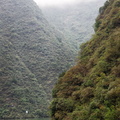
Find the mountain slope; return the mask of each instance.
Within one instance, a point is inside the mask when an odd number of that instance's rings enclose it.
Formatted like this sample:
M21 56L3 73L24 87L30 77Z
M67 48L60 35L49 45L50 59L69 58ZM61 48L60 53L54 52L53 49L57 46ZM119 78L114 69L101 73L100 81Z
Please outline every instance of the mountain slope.
M65 36L67 44L74 50L74 51L76 55L79 49L79 45L84 42L88 40L94 32L93 27L94 21L96 17L98 14L98 10L100 6L102 6L105 1L106 0L95 0L97 1L88 2L84 2L84 1L79 3L75 3L71 5L67 5L58 7L45 7L41 8L44 14L48 20L55 28L59 29L60 32Z
M109 120L119 120L120 118L120 0L110 0L105 2L104 6L100 8L100 14L97 18L96 20L95 27L96 32L95 34L90 41L81 45L81 51L79 56L79 60L77 65L73 67L65 73L65 75L60 77L58 81L58 82L53 90L53 101L51 104L51 115L53 120Z
M70 65L65 65L67 62L71 64L73 60L71 54L72 52L63 41L64 37L58 32L53 28L52 28L44 17L39 8L32 0L2 0L0 3L0 118L12 118L31 117L35 117L46 116L49 102L51 97L51 89L58 75ZM27 111L29 112L28 114L24 113Z

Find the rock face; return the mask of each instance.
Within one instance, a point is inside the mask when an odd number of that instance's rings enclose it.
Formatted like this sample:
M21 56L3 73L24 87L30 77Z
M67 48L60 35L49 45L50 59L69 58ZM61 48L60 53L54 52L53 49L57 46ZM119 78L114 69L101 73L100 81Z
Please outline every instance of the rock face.
M0 118L12 118L31 117L35 117L46 116L48 107L49 101L51 97L51 89L57 77L64 69L68 68L68 64L72 62L72 51L67 46L64 41L64 37L58 32L53 28L52 28L44 17L39 8L32 0L1 0L0 3ZM28 114L25 112L28 111Z
M90 41L81 45L81 51L79 57L79 59L77 65L73 67L62 76L61 75L59 79L53 90L53 101L51 104L51 116L53 120L119 120L120 118L120 0L107 0L104 5L104 6L100 8L99 13L100 11L100 15L97 17L95 25L95 29L96 33L95 34Z

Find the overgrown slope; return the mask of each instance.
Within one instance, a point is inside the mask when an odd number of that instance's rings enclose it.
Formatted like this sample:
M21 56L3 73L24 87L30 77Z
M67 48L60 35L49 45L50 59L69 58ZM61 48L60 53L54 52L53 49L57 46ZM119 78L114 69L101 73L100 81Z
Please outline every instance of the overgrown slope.
M35 78L34 74L30 71L22 61L20 57L16 54L14 47L10 41L7 38L3 37L5 38L0 37L0 118L14 118L31 117L46 116L47 112L47 105L48 105L46 92L44 90L41 84L39 84L39 81ZM29 113L27 116L24 112L29 111Z
M51 27L47 21L42 14L38 6L31 0L1 0L0 3L0 118L10 118L19 117L17 118L26 117L36 117L45 116L47 113L48 106L51 96L51 89L56 79L61 72L69 66L65 63L71 64L72 60L71 53L72 53L64 42L64 38L61 34ZM24 113L28 110L29 113L27 114Z
M51 116L53 120L119 120L120 118L120 0L110 0L105 3L103 7L100 8L100 15L97 17L95 25L95 30L97 32L93 36L91 40L81 46L81 51L79 57L79 59L77 65L73 67L69 70L62 76L59 78L58 82L53 90L53 101L51 104Z

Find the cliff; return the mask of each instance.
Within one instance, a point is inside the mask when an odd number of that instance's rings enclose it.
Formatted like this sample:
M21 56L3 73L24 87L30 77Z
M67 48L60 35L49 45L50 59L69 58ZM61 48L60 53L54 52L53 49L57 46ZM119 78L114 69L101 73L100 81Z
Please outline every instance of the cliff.
M104 5L105 6L101 7L99 11L100 13L96 20L95 27L94 25L95 33L92 37L91 40L81 45L81 49L78 57L78 61L77 65L76 65L70 69L65 73L61 75L58 81L53 90L53 100L50 107L51 109L51 116L53 120L119 120L120 118L120 0L107 0Z

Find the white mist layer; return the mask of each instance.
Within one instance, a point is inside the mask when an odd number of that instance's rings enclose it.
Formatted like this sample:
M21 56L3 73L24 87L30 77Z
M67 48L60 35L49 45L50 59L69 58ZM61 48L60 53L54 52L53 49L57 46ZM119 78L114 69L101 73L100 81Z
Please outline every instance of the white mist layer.
M59 6L72 4L80 2L85 2L96 1L98 0L34 0L38 5L42 7L51 6Z

